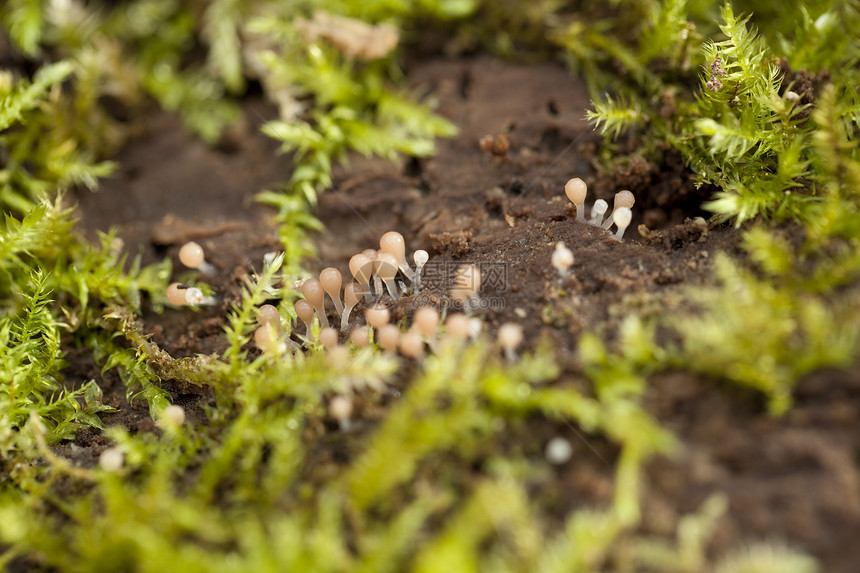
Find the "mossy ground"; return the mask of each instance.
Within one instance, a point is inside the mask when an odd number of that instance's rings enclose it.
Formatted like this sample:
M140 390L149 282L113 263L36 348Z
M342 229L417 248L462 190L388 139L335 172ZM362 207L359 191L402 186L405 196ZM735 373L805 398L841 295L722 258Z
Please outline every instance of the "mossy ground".
M0 566L16 570L236 571L653 571L699 573L853 571L859 558L850 536L860 523L857 435L860 328L860 95L858 91L860 6L855 1L809 2L774 12L765 4L632 0L617 3L418 0L414 2L147 0L113 4L11 0L0 11L0 200L6 213L0 239ZM270 301L288 324L300 279L331 264L348 276L346 260L393 228L431 254L422 291L391 304L393 319L405 328L417 306L445 306L454 269L465 262L480 265L483 333L467 344L436 342L424 361L398 358L377 347L261 354L251 341L258 306ZM575 220L562 186L574 174L589 182L591 202L627 187L638 199L625 243ZM165 292L173 280L198 283L217 303L194 309L166 305ZM216 273L206 275L178 265L178 247L190 238L203 244ZM526 338L518 360L502 356L493 338L504 321L522 324ZM379 26L375 39L403 34L396 50L368 59L367 22ZM562 278L549 264L558 240L575 253L573 272ZM570 440L572 458L553 466L544 451L556 436ZM334 420L328 409L335 395L354 404L348 428Z
M433 261L499 263L506 272L505 282L483 292L504 304L484 314L489 331L511 319L524 325L529 346L549 335L569 378L581 368L577 345L583 331L613 333L628 313L660 314L687 307L681 287L712 282L715 252L741 255L739 231L724 225L702 226L683 219L703 216L683 193L675 204L661 204L648 190L676 186L687 175L671 164L620 168L611 174L595 171L595 135L581 117L587 101L583 87L561 67L515 65L483 57L417 62L409 77L440 98L439 112L459 126L460 136L440 142L435 158L391 163L354 157L348 169L338 170L333 191L322 196L317 214L328 230L317 235L320 268L333 264L346 274L348 256L373 245L383 230L401 230L411 248L428 248ZM860 475L857 461L860 441L850 429L860 412L860 369L844 372L824 370L799 382L795 407L781 420L768 415L761 397L682 371L659 372L648 380L646 408L684 444L680 453L648 462L643 496L643 532L672 537L682 516L694 511L716 490L728 493L729 507L707 548L711 556L750 540L779 538L810 551L827 571L850 571L860 557L848 533L860 526ZM222 297L222 305L211 308L143 312L144 330L174 357L223 352L225 310L240 297L243 277L278 243L266 209L251 201L255 191L289 173L289 158L272 159L270 142L258 134L257 126L272 113L262 102L247 99L242 122L215 148L184 134L174 116L154 112L144 134L118 156L123 169L97 193L77 193L83 227L90 232L116 225L129 253L143 252L145 263L176 256L179 244L191 238L202 243L219 274L210 281ZM618 448L599 436L581 434L560 423L533 416L510 425L488 451L465 466L456 459L436 461L437 471L462 473L448 478L459 484L481 479L481 460L503 455L543 464L543 450L550 438L563 435L573 443L573 458L525 484L534 502L562 527L565 516L582 506L611 503ZM390 384L394 395L358 396L353 431L344 434L330 419L304 430L308 449L305 483L322 484L357 457L412 374L404 370ZM605 233L574 222L572 207L559 191L571 174L582 175L604 199L622 181L643 198L634 226L646 219L661 238L644 239L632 227L622 245ZM118 413L103 416L106 425L120 424L134 431L156 431L143 402L129 407L120 380L101 375L84 352L68 354L70 377L96 378ZM164 386L193 419L203 419L201 406L215 404L210 389L164 380ZM89 467L110 442L89 430L58 451ZM561 280L549 265L550 249L561 239L575 251L574 275ZM507 133L512 147L504 158L480 150L479 137ZM416 301L407 298L396 306L395 318L411 314ZM438 303L445 295L431 285L425 295Z

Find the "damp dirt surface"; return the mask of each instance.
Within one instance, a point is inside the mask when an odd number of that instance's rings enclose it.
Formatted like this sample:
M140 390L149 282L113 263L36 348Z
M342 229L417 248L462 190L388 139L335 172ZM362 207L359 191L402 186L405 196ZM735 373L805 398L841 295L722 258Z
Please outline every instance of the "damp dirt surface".
M414 87L438 101L437 111L459 127L459 136L439 141L436 156L392 162L355 157L335 172L334 189L321 195L316 213L328 230L315 237L320 257L306 265L311 271L334 265L348 277L348 258L366 248L377 248L380 235L392 229L403 233L409 251L423 247L431 254L421 294L390 302L395 319L407 319L419 306L452 304L446 293L458 266L475 263L482 271L481 312L489 338L504 321L522 324L529 346L548 336L557 349L566 377L578 369L576 341L585 329L609 335L629 311L648 312L675 292L683 305L683 289L707 284L717 252L740 255L739 234L730 228L705 224L697 207L708 191L695 188L682 164L668 152L659 165L637 157L607 172L596 165L597 136L583 118L589 101L583 84L554 63L524 66L479 58L414 62L408 72ZM712 493L725 492L730 510L720 521L709 551L715 556L746 541L783 540L818 557L825 572L853 572L860 561L860 547L851 541L860 528L860 441L855 422L860 416L860 376L856 367L850 372L822 371L809 376L797 386L795 407L781 420L770 418L760 397L682 372L661 372L651 378L645 402L652 414L684 444L678 455L649 462L643 496L644 530L672 536L679 517L696 509ZM216 306L154 312L145 304L142 326L158 345L175 357L219 353L227 346L222 332L230 305L238 301L245 276L261 267L263 254L280 248L269 210L253 201L256 192L290 178L290 157L276 154L277 143L259 134L259 126L275 112L267 105L251 98L244 103L244 119L214 148L184 133L178 117L156 112L142 133L116 157L121 169L97 193L79 192L80 229L90 237L115 226L127 252L149 264L170 256L177 281L192 275L179 266L177 250L187 239L200 242L217 273L203 279L219 293ZM578 507L611 502L614 448L600 438L580 437L562 424L534 418L512 426L498 453L519 453L541 460L546 443L557 434L567 436L574 445L574 458L543 477L535 500L562 516ZM576 222L576 211L561 191L570 176L581 176L590 186L588 204L626 187L637 197L633 223L620 243L608 231ZM86 353L69 348L67 376L73 381L98 380L117 413L103 416L106 425L122 424L136 431L155 431L141 400L129 407L122 382L92 364ZM341 438L331 421L313 428L322 467L342 464L362 449L361 434ZM93 432L85 431L62 452L90 466L107 444ZM177 402L193 410L212 398L207 389L165 382ZM560 240L575 253L573 272L562 278L550 265L551 253ZM366 410L382 417L386 400L368 403Z

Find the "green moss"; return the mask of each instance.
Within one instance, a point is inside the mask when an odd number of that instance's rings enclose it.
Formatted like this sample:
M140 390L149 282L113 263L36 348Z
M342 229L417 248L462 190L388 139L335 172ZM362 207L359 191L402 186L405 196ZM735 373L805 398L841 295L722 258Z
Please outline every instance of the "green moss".
M860 272L857 44L858 11L851 2L801 6L774 15L755 2L760 17L738 17L731 5L700 1L584 3L576 13L559 3L272 1L213 0L197 4L143 0L95 11L89 4L12 0L3 8L2 25L35 71L31 78L0 73L0 201L8 213L0 231L0 379L0 457L5 478L0 494L0 561L67 570L475 571L712 570L704 551L725 501L716 496L679 522L675 539L651 538L640 530L645 463L678 449L678 440L649 415L641 403L652 373L679 367L760 390L776 415L788 409L796 380L820 367L851 364L858 347L856 282ZM445 347L409 369L374 348L349 350L349 364L332 364L323 350L260 356L248 346L258 304L277 299L285 315L295 294L283 286L302 274L301 263L314 249L307 232L322 227L311 211L319 194L331 186L332 168L355 152L390 158L433 154L435 137L453 135L456 129L406 90L394 53L372 62L355 61L325 41L307 42L298 23L320 9L366 22L394 24L405 35L427 20L456 29L461 47L480 42L511 57L523 45L534 58L556 45L573 68L583 73L596 99L590 118L610 137L630 137L642 155L656 158L669 147L679 151L701 180L720 188L708 206L719 218L744 226L745 262L718 256L712 283L685 296L695 309L659 298L623 301L624 310L639 307L609 338L586 332L563 370L547 340L511 367L485 342ZM150 96L210 142L234 119L248 80L258 80L282 116L263 129L280 142L295 166L291 180L257 196L276 209L284 251L250 279L228 315L224 354L175 359L152 341L137 320L145 303L158 313L171 270L168 261L146 267L126 257L114 231L93 245L75 235L73 215L57 191L76 184L92 188L115 167L106 158L130 132L102 104L112 98L136 118ZM601 507L574 507L562 519L535 494L551 473L538 445L503 457L492 448L507 439L506 429L538 418L589 443L597 436L613 449L614 497ZM73 389L63 382L63 337L88 351L103 371L116 370L131 401L146 400L157 432L104 427L101 390L93 380ZM120 471L76 466L53 448L87 425L125 454ZM786 570L813 571L810 558L766 544L716 562L716 571L760 570L779 562ZM162 418L171 399L165 381L211 388L215 399L180 427ZM326 406L332 394L351 394L367 409L361 425L332 444ZM826 69L841 70L799 100L789 95L803 77ZM572 318L551 299L541 312L544 323L563 328ZM676 344L657 344L657 328Z

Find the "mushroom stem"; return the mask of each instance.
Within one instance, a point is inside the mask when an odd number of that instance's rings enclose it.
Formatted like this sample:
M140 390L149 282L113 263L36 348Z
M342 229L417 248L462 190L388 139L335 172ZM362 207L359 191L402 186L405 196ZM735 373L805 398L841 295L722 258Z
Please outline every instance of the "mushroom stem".
M341 331L346 329L350 315L353 309L357 305L361 293L360 288L357 283L352 282L344 288L344 301L345 303L341 317L341 322L340 327Z
M311 338L312 322L313 320L314 310L310 303L303 299L295 301L294 309L299 319L305 324L306 328L305 339L310 340Z
M399 300L400 294L395 282L395 278L398 270L397 261L394 255L384 252L378 255L377 261L378 265L377 270L377 277L381 279L385 284L388 291L393 300Z
M373 262L365 253L360 253L353 256L349 262L349 267L350 271L361 287L361 291L364 295L365 301L369 303L373 301L371 290L370 282L373 271Z

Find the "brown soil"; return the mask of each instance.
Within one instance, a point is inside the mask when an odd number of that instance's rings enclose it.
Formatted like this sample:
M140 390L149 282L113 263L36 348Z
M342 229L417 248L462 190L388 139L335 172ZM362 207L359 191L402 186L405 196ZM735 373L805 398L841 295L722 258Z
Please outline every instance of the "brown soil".
M422 63L410 72L413 81L439 99L438 111L459 125L460 136L439 143L436 157L394 164L357 158L336 174L334 191L322 195L317 214L331 231L318 236L319 267L336 266L348 277L348 257L377 244L382 232L398 229L406 238L408 249L426 248L432 256L425 291L394 304L395 317L407 316L420 305L447 303L447 282L459 264L480 264L487 278L481 296L494 307L484 312L489 337L506 320L522 323L529 341L551 336L567 369L577 367L576 339L584 329L609 333L630 308L645 312L665 294L708 281L714 252L738 253L738 236L732 229L703 225L695 206L701 197L671 155L659 166L639 157L604 173L594 166L595 135L582 117L588 101L583 85L552 63L523 67L480 58ZM724 491L730 498L730 513L721 523L712 549L716 554L743 541L779 537L816 555L827 571L854 571L860 552L848 536L860 529L860 442L851 425L860 413L860 384L856 373L820 372L799 384L796 407L781 421L766 415L761 400L679 372L654 375L647 400L652 413L686 445L678 458L655 460L649 467L650 488L644 496L646 529L669 535L681 514L694 510L711 492ZM97 194L79 194L82 227L89 233L117 225L128 251L152 262L169 255L178 269L177 249L187 239L200 241L219 273L209 281L220 293L218 307L144 313L144 327L165 350L178 357L224 350L223 317L240 292L242 278L279 244L266 210L253 202L253 193L290 176L289 158L273 156L277 144L258 134L258 127L271 112L262 102L248 101L245 122L230 133L226 143L215 150L186 135L173 115L155 115L146 133L118 157L123 170ZM576 456L549 477L540 497L564 514L579 505L605 502L610 494L612 446L595 438L594 450L574 436ZM620 188L630 188L638 198L634 222L621 244L603 230L574 222L574 209L560 191L570 176L581 175L598 197L608 199ZM532 419L513 429L501 451L525 452L538 457L549 438L570 430L558 424ZM108 399L127 412L122 383L102 376L81 352L69 354L71 378L103 380ZM576 253L575 272L562 280L549 264L555 242L562 241ZM347 445L328 435L322 456L341 461L362 445L354 440ZM136 411L104 417L106 422L148 430L142 403ZM84 463L92 463L104 444L85 433L74 446ZM188 407L208 398L205 390L168 386ZM480 138L506 135L510 149L500 145L479 145ZM640 237L635 228L644 222L655 231Z

